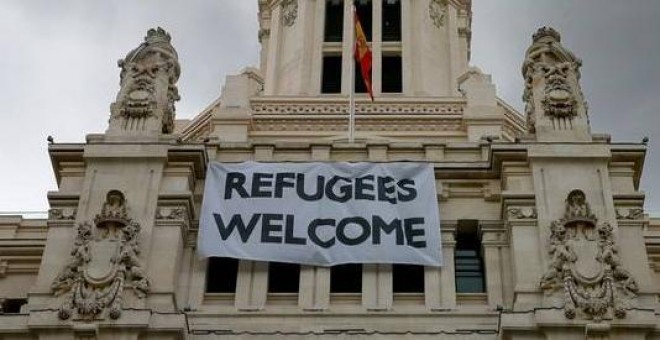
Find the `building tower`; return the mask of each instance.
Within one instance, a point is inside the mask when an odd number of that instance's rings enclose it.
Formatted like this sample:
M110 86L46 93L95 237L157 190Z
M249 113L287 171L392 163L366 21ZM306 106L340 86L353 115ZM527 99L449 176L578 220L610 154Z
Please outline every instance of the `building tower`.
M47 195L51 209L46 220L25 221L18 218L0 218L0 319L0 337L12 339L288 339L308 338L565 339L660 339L658 305L660 223L643 214L644 193L638 188L647 147L638 143L613 143L607 135L592 133L580 81L580 60L561 44L560 34L548 27L537 31L522 63L525 107L524 116L498 98L490 76L470 66L471 0L258 0L260 64L227 77L219 98L192 120L175 120L176 83L181 71L172 36L160 28L149 30L143 41L120 62L120 88L105 133L87 135L85 143L54 143L48 147L58 187ZM440 222L442 267L357 263L328 267L216 257L207 259L197 255L197 236L208 166L212 162L236 163L247 161L277 163L292 162L421 162L433 165ZM357 85L356 140L348 142L348 97L350 90L352 4L356 7L373 52L374 102Z

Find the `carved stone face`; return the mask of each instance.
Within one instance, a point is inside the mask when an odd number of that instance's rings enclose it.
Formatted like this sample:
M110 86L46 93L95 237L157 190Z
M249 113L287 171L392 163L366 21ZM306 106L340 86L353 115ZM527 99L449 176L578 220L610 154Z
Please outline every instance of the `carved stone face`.
M545 113L557 117L571 117L576 115L575 106L576 108L576 101L571 88L568 82L567 75L571 67L570 63L561 63L554 65L544 65L542 69L546 80L546 83L544 92L545 96L542 102Z

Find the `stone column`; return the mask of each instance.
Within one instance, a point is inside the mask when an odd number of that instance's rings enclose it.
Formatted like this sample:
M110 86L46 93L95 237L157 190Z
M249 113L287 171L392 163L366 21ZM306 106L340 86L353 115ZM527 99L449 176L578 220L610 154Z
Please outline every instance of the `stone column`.
M442 232L442 244L443 266L440 270L441 296L441 305L443 309L454 309L456 306L456 294L455 271L454 257L456 240L455 242L455 228L445 228Z
M505 245L501 239L501 232L498 230L487 230L482 224L482 243L485 268L486 288L489 308L496 309L498 305L503 306L503 296L502 265L501 249Z
M239 266L238 273L235 305L237 309L246 311L259 310L264 308L267 299L268 281L268 263L259 261L239 260Z
M312 266L301 266L300 290L299 305L306 310L322 310L327 309L329 305L330 287L330 268L326 267ZM311 145L311 157L312 161L330 161L330 145L319 145Z

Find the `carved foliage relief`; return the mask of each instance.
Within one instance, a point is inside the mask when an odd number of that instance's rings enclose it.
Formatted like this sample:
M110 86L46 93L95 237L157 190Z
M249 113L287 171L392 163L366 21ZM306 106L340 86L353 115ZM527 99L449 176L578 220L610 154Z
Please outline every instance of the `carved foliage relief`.
M125 289L130 288L139 299L145 297L150 287L150 283L144 272L139 257L140 251L138 241L141 225L128 217L125 197L120 191L112 190L108 194L101 210L92 223L86 222L79 224L69 262L62 270L51 285L51 289L56 296L65 296L65 301L61 307L58 314L61 319L69 319L75 312L81 318L90 320L107 315L113 319L119 318L122 310L122 296Z
M431 0L429 4L429 15L434 25L438 28L443 27L444 23L447 12L447 0Z
M591 210L584 193L580 190L572 190L567 197L564 217L551 223L549 249L550 263L541 280L541 287L549 294L561 292L564 298L564 315L571 319L580 316L597 321L613 316L619 318L625 317L632 299L636 297L638 286L631 274L623 268L618 255L618 250L614 239L613 228L608 222L599 222Z
M282 7L282 23L287 26L293 26L297 17L298 13L298 0L283 0L281 5Z
M147 118L154 117L162 121L162 133L172 133L175 111L174 103L180 99L176 85L180 72L177 53L170 43L171 39L169 34L160 28L148 30L145 42L128 54L125 59L119 60L118 65L121 69L120 78L120 91L115 102L112 107L112 119L124 119L123 128L129 130L137 126Z

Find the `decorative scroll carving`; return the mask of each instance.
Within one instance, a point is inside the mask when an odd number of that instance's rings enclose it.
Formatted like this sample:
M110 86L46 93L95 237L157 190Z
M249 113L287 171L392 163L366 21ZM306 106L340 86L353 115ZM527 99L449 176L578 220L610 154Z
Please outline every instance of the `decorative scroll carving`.
M550 227L550 244L549 248L550 262L547 270L541 280L541 286L548 294L562 289L565 301L564 313L567 318L575 318L580 313L587 318L599 321L613 313L616 318L625 318L631 299L637 296L638 286L634 279L622 266L615 243L612 226L606 222L599 223L591 210L584 193L580 190L573 190L568 195L564 217L553 222Z
M106 314L113 319L119 318L122 310L122 296L125 288L131 288L139 299L145 297L150 287L150 283L143 270L139 257L140 250L138 240L141 226L128 217L126 201L121 191L113 190L108 193L100 213L95 216L94 221L95 228L88 222L79 224L69 262L62 270L51 285L51 289L56 296L66 295L66 299L58 314L61 319L69 319L75 311L82 318L89 320L99 317L107 308Z
M581 103L586 110L587 104L581 101L583 97L579 84L580 76L580 69L582 61L561 45L559 33L552 28L542 27L533 36L533 43L526 53L525 61L522 68L525 81L525 89L523 95L523 100L526 104L525 110L527 117L529 131L533 133L538 119L535 115L537 109L542 109L542 113L554 119L560 119L562 123L556 123L555 127L570 128L571 123L565 123L578 116L578 109Z
M429 4L429 15L434 25L438 28L443 27L447 11L447 0L431 0Z
M174 103L180 99L176 85L180 72L177 53L170 43L172 38L166 31L159 27L148 31L144 42L139 47L128 53L125 59L119 60L118 65L121 69L120 80L121 88L117 96L116 102L111 105L111 128L122 131L155 131L159 133L172 133L174 126L175 107Z
M537 213L536 208L532 207L524 207L520 208L516 207L512 207L507 209L508 218L511 219L536 219L537 217Z
M617 209L615 210L617 219L636 220L641 219L644 217L644 213L643 209L639 208L632 208L628 209Z
M282 8L282 23L289 27L294 25L298 14L298 0L283 0L281 4Z
M51 220L75 220L77 211L77 209L73 208L68 209L64 208L51 208L48 212L48 219Z

